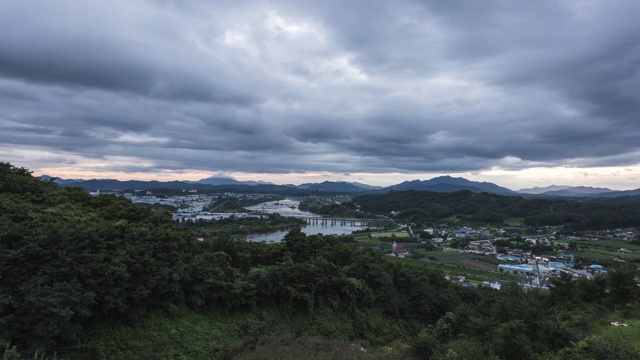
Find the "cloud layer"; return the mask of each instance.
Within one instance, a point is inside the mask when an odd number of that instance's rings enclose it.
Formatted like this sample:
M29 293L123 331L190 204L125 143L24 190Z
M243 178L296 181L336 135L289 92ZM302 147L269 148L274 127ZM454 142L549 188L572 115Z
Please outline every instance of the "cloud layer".
M5 160L26 163L31 167L82 166L97 164L105 171L143 172L166 171L210 171L262 173L326 172L330 173L453 172L562 166L589 167L634 165L640 160L640 26L636 18L640 5L634 1L527 1L445 2L361 0L345 1L122 1L100 2L7 0L0 3L0 153Z

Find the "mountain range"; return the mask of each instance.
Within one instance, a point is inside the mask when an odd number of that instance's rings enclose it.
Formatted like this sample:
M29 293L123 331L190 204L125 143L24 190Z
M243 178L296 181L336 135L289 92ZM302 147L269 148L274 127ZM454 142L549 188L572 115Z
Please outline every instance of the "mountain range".
M477 182L458 177L445 176L441 176L427 180L420 180L406 181L402 183L385 188L382 190L389 191L396 191L417 190L437 192L452 192L466 190L476 193L484 192L502 195L517 195L519 194L511 190L492 183L484 182Z
M210 192L271 193L288 195L383 193L391 191L406 191L410 190L438 192L452 192L465 190L475 193L485 192L500 195L545 198L608 199L623 197L628 201L640 201L640 189L624 191L617 191L606 188L560 185L522 189L516 191L488 182L478 182L459 177L443 176L437 177L427 180L419 180L407 181L387 187L378 187L356 182L334 181L326 181L319 183L307 183L299 185L277 185L270 183L258 181L239 181L233 178L219 177L213 177L195 181L172 181L168 182L131 180L127 181L122 181L110 179L94 179L90 180L76 179L60 179L44 175L41 179L56 182L60 187L73 186L79 186L91 191L114 191L118 192L127 191L161 189L179 191L188 191L193 190Z
M188 182L191 183L195 183L211 185L248 185L252 186L257 185L273 185L272 183L261 181L239 181L232 178L224 177L211 177L207 178L194 182Z
M522 189L517 191L518 193L525 194L531 194L540 195L574 197L587 196L595 194L601 194L615 192L617 191L606 188L602 188L578 186L556 185L552 185L545 187L539 187L527 189Z

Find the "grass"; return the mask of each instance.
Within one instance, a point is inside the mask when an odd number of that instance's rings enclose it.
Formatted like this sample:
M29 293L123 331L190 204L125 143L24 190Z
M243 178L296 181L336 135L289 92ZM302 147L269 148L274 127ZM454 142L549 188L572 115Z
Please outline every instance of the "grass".
M481 256L477 258L477 260L483 262L496 266L500 264L510 263L493 257L487 256Z
M477 259L481 259L485 257L485 256L480 255L472 253L465 253L453 250L437 251L423 251L423 252L427 257L442 263L445 264L460 265L464 264L463 260Z
M249 334L266 325L266 321L253 317L243 319L237 316L217 312L199 313L180 308L174 315L158 314L153 314L135 325L125 326L109 329L99 329L96 333L92 334L90 343L91 347L97 349L102 358L108 359L129 358L151 359L155 358L170 359L205 359L229 346L241 343L242 334Z
M255 340L234 348L228 349L222 357L237 360L260 360L265 359L296 360L300 359L311 360L322 360L329 359L344 360L375 359L398 360L406 358L402 351L390 351L386 349L366 349L359 345L337 340L328 340L316 337L297 336L289 333L265 335Z
M410 236L408 232L404 231L388 231L386 232L379 232L371 233L371 236L379 238L380 237L391 237L394 235L398 238L409 238Z
M589 247L605 249L613 251L623 248L636 252L640 252L640 246L634 244L629 241L624 240L620 239L603 239L599 240L578 240L576 241L579 246L587 246Z
M380 242L380 238L385 238L383 237L391 238L394 234L397 240L397 243L401 243L405 240L410 240L411 238L408 232L404 231L386 231L382 232L372 232L368 234L356 234L354 237L356 242L368 244L376 244Z
M444 219L444 222L447 223L452 224L456 224L460 222L460 219L456 216L458 215L453 215Z
M640 256L633 254L621 254L614 251L602 249L593 248L589 248L585 249L584 247L580 249L582 250L570 252L577 257L582 257L589 261L613 261L613 259L623 259L629 261L629 262L640 263Z
M223 358L234 359L274 358L257 356L266 352L299 354L300 347L307 343L316 353L310 353L308 359L316 359L328 354L312 344L324 344L331 347L327 349L330 358L335 358L331 349L344 349L364 334L370 343L358 344L368 348L369 357L353 356L344 358L363 359L394 359L398 357L387 356L375 350L407 335L398 323L375 312L365 315L366 320L324 309L318 310L315 315L293 314L285 310L267 309L252 311L227 312L220 310L195 311L184 308L175 308L172 313L153 313L134 324L110 328L104 326L87 333L85 343L91 352L80 349L76 351L68 350L63 358L78 359L217 359ZM293 335L291 347L285 346L275 339L274 334ZM276 358L290 359L284 355ZM334 339L327 342L321 339Z
M509 227L518 227L522 225L523 219L521 218L507 218L504 222L505 225Z
M453 276L464 276L466 279L476 283L484 281L502 280L503 281L518 281L518 277L513 275L495 272L489 272L464 266L429 262L422 262L423 265L431 268L436 269Z
M594 323L595 327L586 339L577 344L578 348L588 343L597 347L606 349L611 354L619 355L615 358L632 358L637 359L640 353L640 303L636 303L609 313ZM627 324L627 327L611 325L612 322L623 322Z

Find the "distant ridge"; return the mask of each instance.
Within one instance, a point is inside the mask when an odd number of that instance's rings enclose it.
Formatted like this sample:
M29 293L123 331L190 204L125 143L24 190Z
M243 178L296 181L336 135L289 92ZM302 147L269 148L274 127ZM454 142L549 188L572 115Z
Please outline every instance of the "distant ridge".
M307 183L297 186L297 188L302 189L306 189L318 191L336 192L353 193L361 193L378 188L373 186L357 183L346 182L342 181L336 182L329 181L325 181L321 183Z
M568 189L572 187L573 186L563 185L549 185L551 186L542 187L526 188L515 191L518 193L527 194L542 194L551 191L556 191Z
M566 189L553 191L548 191L543 194L553 196L576 197L580 197L589 196L596 194L602 194L613 193L617 191L606 188L600 188L579 186L577 187L571 187Z
M158 189L178 191L189 191L193 190L209 192L265 193L299 196L312 194L317 195L322 193L341 194L359 194L367 192L378 187L355 183L326 181L318 184L304 184L299 186L289 185L278 185L257 181L240 181L230 178L207 178L197 182L181 181L170 181L166 182L154 181L139 181L135 180L121 181L112 179L66 180L56 179L56 183L61 187L78 186L90 191L98 191L115 192ZM46 180L52 179L48 176L42 176L41 179Z
M606 188L578 186L554 185L519 190L516 192L489 182L478 182L459 177L443 176L437 177L427 180L419 180L407 181L388 187L379 187L355 182L337 181L326 181L319 183L307 183L299 185L277 185L260 181L239 181L233 178L219 177L206 178L195 182L191 181L140 181L136 180L122 181L111 179L94 179L90 180L76 179L61 179L43 175L42 180L53 181L62 187L73 186L78 186L90 191L111 191L120 192L128 190L151 190L158 189L178 191L188 191L193 190L209 192L223 192L277 194L288 196L296 196L330 194L346 194L385 193L391 191L406 191L410 190L446 193L465 190L475 193L487 193L501 195L543 198L573 198L588 201L597 201L615 202L615 198L620 198L619 202L629 203L640 201L640 189L621 191L616 191Z
M452 192L464 190L470 191L476 193L480 193L484 192L502 195L519 195L519 194L507 188L501 187L493 183L485 182L477 182L468 180L460 177L441 176L427 180L420 180L406 181L400 184L384 188L385 191L396 191L417 190L439 192Z
M603 198L624 197L629 197L640 196L640 188L638 189L622 191L613 191L601 193L593 194L588 197L595 198Z
M199 180L193 183L196 183L212 185L231 185L240 184L241 182L232 178L220 177L209 177L211 178L207 178Z
M259 185L273 185L272 183L261 181L239 181L235 179L228 177L211 177L196 181L195 183L211 185L241 185L239 184L252 186Z
M85 180L79 179L62 179L45 175L38 177L42 180L47 181L52 181L61 186L63 186L84 181Z
M551 196L568 197L588 197L597 194L603 194L617 192L607 188L603 188L579 186L552 185L545 187L538 187L518 190L517 192L523 194L527 194Z

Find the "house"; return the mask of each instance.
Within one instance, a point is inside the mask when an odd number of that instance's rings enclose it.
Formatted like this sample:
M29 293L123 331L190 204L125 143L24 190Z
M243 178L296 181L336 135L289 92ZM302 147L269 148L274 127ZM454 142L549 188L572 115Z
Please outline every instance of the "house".
M589 266L588 265L587 271L594 274L603 274L607 272L605 268L602 266L597 264L593 264Z
M562 262L557 262L552 261L548 262L548 264L550 267L562 269L568 267Z

